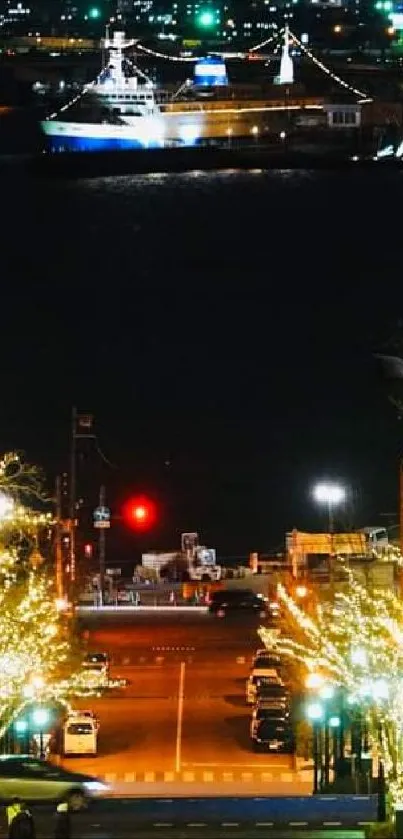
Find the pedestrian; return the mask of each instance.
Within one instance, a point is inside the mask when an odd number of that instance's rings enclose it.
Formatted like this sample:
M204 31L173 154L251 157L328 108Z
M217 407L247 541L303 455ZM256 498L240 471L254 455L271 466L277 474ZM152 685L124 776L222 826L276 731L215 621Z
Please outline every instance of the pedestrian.
M17 797L13 797L11 804L8 805L6 809L6 813L8 829L10 829L11 824L14 818L21 810L21 800Z
M7 816L9 819L8 835L9 839L35 839L35 829L34 820L32 814L25 803L14 798L12 805L7 808Z
M68 801L64 801L59 803L56 810L55 818L54 839L71 839L71 818Z

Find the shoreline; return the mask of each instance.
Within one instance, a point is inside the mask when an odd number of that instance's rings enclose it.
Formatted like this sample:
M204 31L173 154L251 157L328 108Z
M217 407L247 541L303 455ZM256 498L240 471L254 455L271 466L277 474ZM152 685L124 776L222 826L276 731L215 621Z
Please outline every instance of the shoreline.
M377 169L386 167L401 168L401 161L394 158L375 160L370 155L359 157L352 152L328 150L319 146L317 151L279 147L244 149L205 148L180 148L106 152L45 153L38 155L24 155L20 161L16 155L12 160L14 165L21 164L27 173L44 177L58 177L75 178L138 174L184 173L188 171L203 171L291 169L333 170L342 169ZM0 161L0 170L4 165L10 166L3 157Z

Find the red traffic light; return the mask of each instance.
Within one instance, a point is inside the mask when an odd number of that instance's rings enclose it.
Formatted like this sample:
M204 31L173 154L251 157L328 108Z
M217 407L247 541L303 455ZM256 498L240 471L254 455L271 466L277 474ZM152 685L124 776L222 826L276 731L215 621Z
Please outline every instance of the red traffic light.
M136 529L142 530L149 529L154 523L156 519L156 511L155 504L148 498L144 496L141 496L130 499L126 504L124 510L124 517L128 525Z

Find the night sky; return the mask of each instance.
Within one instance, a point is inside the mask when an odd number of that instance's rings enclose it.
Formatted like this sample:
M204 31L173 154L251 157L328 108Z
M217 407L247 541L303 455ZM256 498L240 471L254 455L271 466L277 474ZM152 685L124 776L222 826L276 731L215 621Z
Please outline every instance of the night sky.
M381 514L397 512L397 460L402 430L372 355L396 329L402 299L397 283L401 258L399 219L377 218L378 248L372 249L374 189L365 179L351 189L354 201L346 201L347 176L313 180L272 181L248 174L229 177L156 179L43 186L9 179L2 206L10 208L1 233L4 275L1 436L3 450L14 445L43 466L51 484L56 473L67 467L71 405L94 414L100 448L115 467L103 466L94 449L88 448L81 463L88 504L95 504L98 483L103 479L115 515L130 493L147 492L158 501L158 522L152 533L138 540L118 523L111 538L115 555L127 558L142 548L174 549L182 530L199 530L204 541L224 555L241 555L253 550L281 550L286 529L323 528L325 519L311 501L310 488L317 478L332 477L345 482L352 500L340 526L387 523ZM378 186L379 196L398 188L392 180Z

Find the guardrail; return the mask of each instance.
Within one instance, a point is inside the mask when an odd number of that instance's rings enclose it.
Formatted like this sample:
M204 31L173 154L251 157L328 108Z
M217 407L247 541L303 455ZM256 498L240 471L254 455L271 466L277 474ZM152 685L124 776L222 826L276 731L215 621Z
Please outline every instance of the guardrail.
M137 606L134 604L125 605L104 605L100 606L92 605L89 606L83 605L78 606L76 610L80 614L99 613L115 613L130 612L134 613L149 612L165 612L170 613L174 611L179 612L187 612L208 613L209 610L207 606L175 605L176 604L160 605L151 605Z

